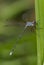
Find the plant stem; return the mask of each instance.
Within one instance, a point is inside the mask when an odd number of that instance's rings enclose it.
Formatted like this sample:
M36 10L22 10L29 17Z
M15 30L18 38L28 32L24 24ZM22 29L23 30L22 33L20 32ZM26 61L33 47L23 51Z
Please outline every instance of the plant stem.
M40 0L35 0L35 9L36 13L35 11L36 17L36 22L39 23L37 27L42 29L38 29L36 30L37 36L37 65L43 65L43 44L44 38L43 37L44 31L43 27L44 28L43 22L44 20L43 18L44 16L41 15L43 15L42 11L43 13L42 7L43 9L42 5L43 7L42 2L44 1Z

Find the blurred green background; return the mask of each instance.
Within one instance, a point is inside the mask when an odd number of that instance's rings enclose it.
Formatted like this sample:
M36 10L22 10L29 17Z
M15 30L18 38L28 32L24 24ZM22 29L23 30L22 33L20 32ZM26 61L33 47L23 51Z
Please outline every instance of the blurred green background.
M21 32L23 31L26 21L31 21L35 20L35 12L34 5L35 7L34 2L34 0L0 0L0 65L37 65L37 49L36 34L36 30L32 28L28 27L24 33L24 34L21 39L20 39L16 45L14 54L11 56L9 54L10 51L13 46L15 45L16 41L16 40Z

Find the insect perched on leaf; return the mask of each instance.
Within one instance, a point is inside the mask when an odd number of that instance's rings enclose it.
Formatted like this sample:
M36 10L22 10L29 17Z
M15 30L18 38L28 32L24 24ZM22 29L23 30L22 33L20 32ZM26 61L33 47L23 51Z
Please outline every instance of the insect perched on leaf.
M21 39L27 28L28 27L32 26L32 28L35 24L35 21L31 22L26 22L25 26L24 27L22 33L21 31L21 35L20 33L17 39L16 38L16 43L15 44L11 50L9 54L10 56L14 54L13 53L16 51L14 49L16 48L16 44L18 44L18 41Z
M30 32L31 31L34 31L36 28L36 21L28 22L30 21L26 22L26 24L25 28L28 27L29 27Z

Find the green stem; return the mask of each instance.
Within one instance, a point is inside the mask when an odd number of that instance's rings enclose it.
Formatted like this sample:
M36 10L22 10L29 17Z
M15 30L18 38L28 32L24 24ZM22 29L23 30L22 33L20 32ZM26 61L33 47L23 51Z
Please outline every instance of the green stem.
M44 20L43 18L44 16L41 15L43 15L42 11L43 13L42 7L43 9L42 5L43 6L42 0L35 0L35 5L36 17L36 22L40 24L38 24L38 28L42 28L41 29L37 29L36 31L37 35L37 65L43 65L43 45L44 37L43 39L44 29L43 30L44 26L43 24L44 24L43 22Z

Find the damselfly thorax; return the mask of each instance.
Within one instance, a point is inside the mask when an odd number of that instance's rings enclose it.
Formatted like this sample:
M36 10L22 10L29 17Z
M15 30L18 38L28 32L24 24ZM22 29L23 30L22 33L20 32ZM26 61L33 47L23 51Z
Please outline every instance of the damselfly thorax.
M29 21L27 22L26 23L25 29L27 27L28 30L31 31L35 31L36 27L36 21L32 21L32 22Z

